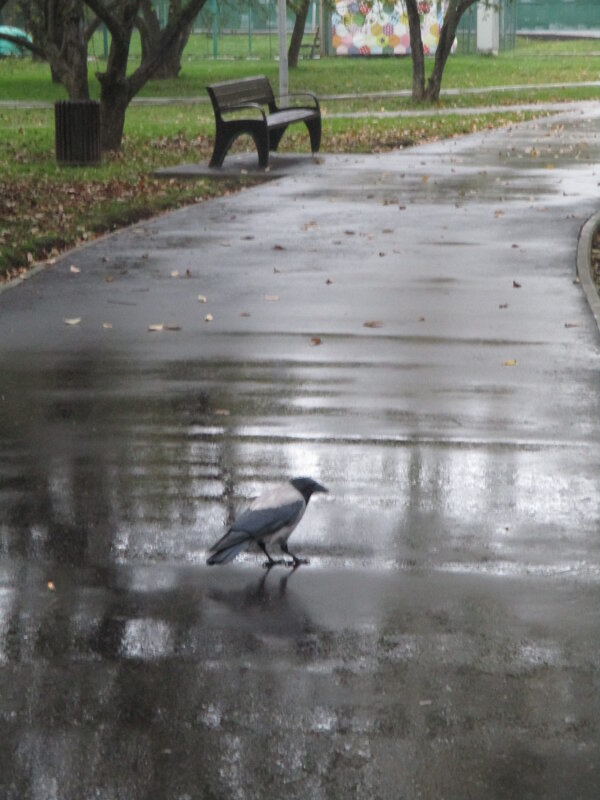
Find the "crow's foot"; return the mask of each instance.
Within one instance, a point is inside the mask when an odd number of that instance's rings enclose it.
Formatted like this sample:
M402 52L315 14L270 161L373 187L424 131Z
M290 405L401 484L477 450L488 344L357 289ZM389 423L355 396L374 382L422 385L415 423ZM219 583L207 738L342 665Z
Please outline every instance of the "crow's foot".
M273 566L278 565L285 564L286 562L282 559L271 559L264 562L263 563L263 568L268 569L272 568Z
M302 565L307 565L311 562L307 559L303 559L296 557L291 561L285 562L285 565L294 569Z

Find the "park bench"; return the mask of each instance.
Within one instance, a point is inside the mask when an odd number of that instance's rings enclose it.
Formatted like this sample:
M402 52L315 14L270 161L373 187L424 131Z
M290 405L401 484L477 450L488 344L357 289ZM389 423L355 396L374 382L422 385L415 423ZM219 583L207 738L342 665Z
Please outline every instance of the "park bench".
M260 167L268 167L269 151L276 151L283 134L290 124L301 122L307 125L313 154L319 150L321 135L321 116L318 98L313 93L288 94L286 106L279 107L268 78L261 76L215 83L207 87L215 115L216 135L214 148L210 163L210 167L220 167L233 141L242 134L250 134L257 148ZM311 103L304 105L289 105L290 101L294 102L303 97Z

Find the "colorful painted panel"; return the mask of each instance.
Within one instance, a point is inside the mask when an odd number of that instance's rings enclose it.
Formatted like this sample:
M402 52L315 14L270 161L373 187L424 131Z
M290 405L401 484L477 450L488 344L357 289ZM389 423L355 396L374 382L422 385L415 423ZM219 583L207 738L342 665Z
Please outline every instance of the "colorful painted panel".
M410 53L410 42L408 18L403 0L341 0L335 4L335 11L332 16L333 49L337 55L404 55ZM437 48L439 33L443 19L443 7L441 2L421 0L418 4L421 21L422 40L426 54L433 54Z

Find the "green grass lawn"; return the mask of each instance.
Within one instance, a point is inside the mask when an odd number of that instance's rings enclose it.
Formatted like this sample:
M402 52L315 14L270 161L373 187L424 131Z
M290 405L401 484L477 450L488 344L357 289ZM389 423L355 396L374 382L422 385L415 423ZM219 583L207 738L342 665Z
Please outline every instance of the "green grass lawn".
M77 242L169 208L195 202L233 188L231 184L206 180L179 182L158 181L151 177L154 168L208 158L215 126L209 104L192 101L206 98L205 85L213 81L264 73L278 84L278 64L272 57L259 60L206 58L207 36L197 35L190 40L179 79L149 82L140 97L169 97L175 101L171 106L132 106L128 109L122 153L105 158L99 168L58 168L54 155L53 108L27 110L0 106L0 277L25 271L33 261L50 258ZM596 97L598 88L574 87L574 83L600 80L600 46L594 41L545 42L518 40L518 48L495 57L456 54L449 59L444 78L443 88L476 89L481 91L442 97L439 108L474 107L472 115L430 116L376 120L371 112L415 108L409 97L372 97L368 95L409 89L413 80L409 58L331 58L302 62L290 75L290 91L312 90L321 96L324 115L322 148L324 152L379 151L509 123L527 117L509 110L491 114L476 110L488 104L578 100ZM53 102L66 96L62 87L52 83L48 66L26 60L0 60L0 100ZM282 141L282 149L308 151L308 138L303 130L291 130ZM89 65L92 96L99 94L95 72L105 67L101 58ZM332 117L347 111L363 111L367 115L358 119ZM492 90L501 84L525 86L506 93ZM242 53L247 46L246 42L230 42L227 46ZM332 99L347 93L363 95L354 99ZM538 88L547 83L561 84L557 89ZM101 56L100 44L93 49Z

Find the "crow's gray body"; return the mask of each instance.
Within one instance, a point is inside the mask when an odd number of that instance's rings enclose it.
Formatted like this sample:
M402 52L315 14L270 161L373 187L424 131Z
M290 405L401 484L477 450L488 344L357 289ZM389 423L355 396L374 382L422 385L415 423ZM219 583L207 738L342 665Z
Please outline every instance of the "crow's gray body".
M211 555L206 562L210 565L227 563L253 543L259 546L268 558L267 567L276 563L266 549L278 543L281 550L292 557L294 566L303 562L287 550L287 540L300 521L306 509L310 497L313 492L328 492L323 486L308 478L297 478L280 485L254 499L245 511L240 514L227 532L210 550Z

